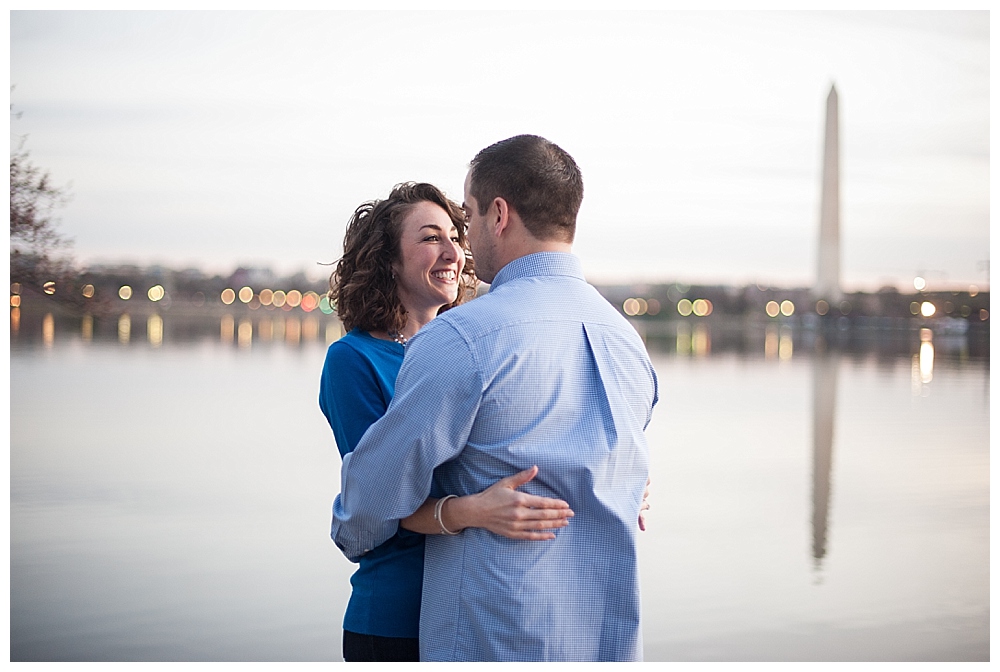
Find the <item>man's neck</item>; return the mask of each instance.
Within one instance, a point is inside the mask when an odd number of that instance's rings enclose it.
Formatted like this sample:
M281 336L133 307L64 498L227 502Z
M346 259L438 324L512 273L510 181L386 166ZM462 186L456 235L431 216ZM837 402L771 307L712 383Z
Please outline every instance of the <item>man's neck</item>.
M516 241L512 241L506 250L505 258L502 265L531 254L542 252L549 252L572 253L572 243L555 240L540 240L533 237L523 237Z

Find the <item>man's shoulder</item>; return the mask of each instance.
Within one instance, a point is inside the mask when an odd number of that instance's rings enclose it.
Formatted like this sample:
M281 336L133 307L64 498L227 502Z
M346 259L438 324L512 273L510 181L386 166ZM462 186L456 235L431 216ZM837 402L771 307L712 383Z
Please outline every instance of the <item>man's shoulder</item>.
M517 278L494 288L488 293L446 312L430 323L440 322L441 329L447 324L450 329L462 335L466 340L473 341L484 333L516 324L530 322L565 321L602 324L634 333L634 328L594 287L582 279L571 277L557 276L541 278L533 277Z

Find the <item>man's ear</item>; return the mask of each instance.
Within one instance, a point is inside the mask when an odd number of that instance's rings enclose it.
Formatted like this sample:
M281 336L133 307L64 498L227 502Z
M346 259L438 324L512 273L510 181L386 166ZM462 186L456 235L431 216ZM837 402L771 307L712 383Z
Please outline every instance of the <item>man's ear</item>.
M493 202L493 205L496 209L496 218L492 223L494 235L499 238L507 228L510 223L511 210L509 205L506 200L500 197L496 197Z

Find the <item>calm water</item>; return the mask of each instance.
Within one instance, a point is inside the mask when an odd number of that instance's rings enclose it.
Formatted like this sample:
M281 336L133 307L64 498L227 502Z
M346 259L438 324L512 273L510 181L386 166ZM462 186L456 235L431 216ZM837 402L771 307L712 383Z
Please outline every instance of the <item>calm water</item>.
M11 659L28 660L340 660L340 628L352 567L329 540L329 505L339 485L339 457L315 398L326 342L337 330L318 320L219 321L197 328L143 318L127 325L63 320L22 321L11 351ZM648 432L652 451L652 508L640 543L646 660L989 660L989 363L953 336L911 334L893 347L817 355L807 333L760 329L739 349L723 349L721 336L699 328L649 344L661 382L661 399Z

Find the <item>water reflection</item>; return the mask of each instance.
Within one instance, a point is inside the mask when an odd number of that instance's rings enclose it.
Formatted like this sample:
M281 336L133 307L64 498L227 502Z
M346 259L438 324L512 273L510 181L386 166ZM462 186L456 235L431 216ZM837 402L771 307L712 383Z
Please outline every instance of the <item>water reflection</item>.
M163 338L163 320L158 314L149 315L147 322L147 338L151 346L158 347L162 344Z
M42 334L43 342L46 348L50 348L53 346L55 334L55 324L53 315L51 313L47 313L43 318L42 327Z
M778 347L778 356L780 360L788 360L792 358L794 348L793 345L793 335L792 330L788 327L782 327L780 331L780 335ZM783 303L791 303L787 301Z
M89 314L83 316L81 323L81 336L84 341L88 343L93 340L93 327L94 323L93 316Z
M248 317L240 321L238 329L238 346L242 349L249 349L252 342L253 326L251 321Z
M229 344L233 342L235 327L235 322L232 315L227 314L222 317L220 325L220 339L223 344Z
M302 322L302 338L306 341L313 341L317 339L319 334L319 323L317 319L313 317L307 317Z
M774 359L777 357L779 345L779 340L777 327L773 325L769 325L766 329L765 333L764 352L765 359Z
M668 337L648 338L663 395L650 429L656 519L642 538L646 656L650 660L989 659L989 475L988 348L976 338L898 329L897 338L867 339L865 332L809 332L778 323L749 325L739 333L692 322ZM11 657L51 659L201 659L306 655L296 635L319 643L317 657L336 658L336 639L353 567L340 557L324 533L339 458L314 402L323 344L343 335L336 317L304 315L296 328L301 356L287 357L296 327L287 312L232 312L229 343L220 343L223 315L189 318L176 309L160 313L160 348L153 357L150 317L131 308L136 331L129 348L107 348L90 362L78 355L118 342L119 315L76 318L52 311L52 352L43 349L43 313L20 313L20 343L12 337L11 524ZM294 423L218 423L217 417L296 417L311 407L313 420ZM962 432L928 433L915 418L945 418ZM922 383L920 362L925 343L931 346L934 383ZM931 398L910 399L911 380L936 392ZM69 414L67 423L45 421L52 408ZM165 411L192 422L155 424ZM301 455L268 449L283 444L300 447ZM142 615L143 638L135 639L134 614ZM142 393L154 379L158 405ZM115 423L101 422L107 408L117 409ZM94 345L75 349L87 330ZM243 526L249 511L262 525ZM205 358L204 351L233 355Z
M677 325L676 338L676 343L675 350L678 355L692 355L696 357L703 357L711 354L711 334L709 328L704 324L696 324L692 330L687 323L681 323Z
M126 345L129 343L131 334L131 321L130 317L127 313L120 316L118 322L118 339L121 344Z
M818 340L823 340L830 348L850 357L904 358L911 369L914 395L929 395L928 385L933 380L935 367L955 362L989 361L989 329L983 325L959 331L945 324L913 329L902 320L875 318L842 330L839 320L817 326L805 319L801 323L749 322L719 326L700 319L637 324L648 347L662 352L666 348L674 356L704 358L730 353L784 363L814 354ZM159 311L151 313L129 311L118 315L87 314L74 316L58 312L27 312L22 308L10 308L13 347L57 347L60 335L68 336L65 342L79 341L86 343L116 340L123 345L134 344L138 339L154 348L206 338L247 351L256 343L299 347L319 341L332 342L343 335L343 328L336 316L315 311L300 315L280 309L268 314L262 311L228 312L211 316ZM283 297L283 305L288 307L287 297Z
M301 324L298 318L290 317L286 319L285 326L285 342L293 346L299 344L301 336Z
M821 345L817 348L823 350L814 355L812 362L813 386L813 448L812 517L813 557L816 570L821 569L823 560L827 554L827 537L830 501L836 401L838 372L840 364L838 353L826 352Z
M918 364L920 383L926 385L933 380L934 353L933 338L933 333L931 329L923 328L920 331L920 339L921 343L918 355Z
M326 329L326 342L331 343L344 335L343 327L339 321L328 321Z

